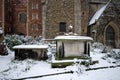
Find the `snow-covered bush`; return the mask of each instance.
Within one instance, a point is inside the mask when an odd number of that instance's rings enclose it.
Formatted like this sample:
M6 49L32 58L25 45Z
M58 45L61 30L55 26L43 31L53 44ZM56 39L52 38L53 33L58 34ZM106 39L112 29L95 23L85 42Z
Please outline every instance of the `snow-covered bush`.
M106 53L111 52L112 48L111 50L111 47L103 45L103 44L98 42L94 42L91 47L91 49L92 51L98 49L101 51L99 52Z
M92 48L96 48L103 49L103 47L104 47L102 43L96 42L95 41L92 45Z
M14 46L22 44L27 44L25 45L30 44L40 44L41 43L42 44L43 43L42 38L41 36L35 37L34 38L30 36L16 35L6 35L5 37L5 41L9 49L10 48L12 51L13 49L12 50L13 46Z
M90 61L83 61L82 60L81 65L87 66L85 67L89 67L91 65L98 64L100 62L96 60L97 61L92 61L88 60Z
M113 50L108 54L107 55L107 56L115 59L120 59L120 49L119 51Z
M110 58L116 59L120 59L120 49L112 49L111 51L107 53L104 57L101 58L105 60L106 60Z
M9 49L13 50L13 46L22 44L23 43L18 37L17 35L17 37L14 35L10 36L12 35L7 35L5 38L6 45L7 45Z

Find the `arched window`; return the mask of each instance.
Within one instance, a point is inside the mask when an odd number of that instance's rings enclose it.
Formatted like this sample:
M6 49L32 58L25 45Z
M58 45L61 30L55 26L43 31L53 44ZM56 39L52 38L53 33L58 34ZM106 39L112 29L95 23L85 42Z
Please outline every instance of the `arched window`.
M108 26L106 30L106 45L108 46L115 47L115 34L114 29L110 26Z

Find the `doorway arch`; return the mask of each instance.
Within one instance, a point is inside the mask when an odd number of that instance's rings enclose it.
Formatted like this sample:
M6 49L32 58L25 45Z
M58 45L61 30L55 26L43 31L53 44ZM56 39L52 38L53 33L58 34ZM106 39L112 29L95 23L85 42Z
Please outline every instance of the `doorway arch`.
M105 42L107 46L110 46L114 48L115 46L115 32L112 26L109 25L106 29L105 34Z

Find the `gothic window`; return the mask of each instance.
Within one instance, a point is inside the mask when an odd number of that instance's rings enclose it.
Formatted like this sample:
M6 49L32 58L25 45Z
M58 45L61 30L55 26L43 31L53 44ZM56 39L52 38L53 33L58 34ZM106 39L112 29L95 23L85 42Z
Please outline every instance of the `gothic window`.
M106 30L106 45L108 46L115 47L115 34L114 29L110 26L108 26Z
M34 20L38 20L38 14L37 13L33 13L32 16L33 21Z
M62 32L66 32L66 23L64 22L60 22L59 27L59 31Z
M26 23L27 21L27 14L25 13L20 13L19 16L19 21L22 23Z

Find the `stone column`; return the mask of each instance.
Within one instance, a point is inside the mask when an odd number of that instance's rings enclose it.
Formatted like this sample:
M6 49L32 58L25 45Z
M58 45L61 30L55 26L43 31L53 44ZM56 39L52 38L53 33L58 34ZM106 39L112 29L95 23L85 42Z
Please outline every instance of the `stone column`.
M46 0L42 0L42 36L44 40L46 35L45 32L46 34L45 28L46 30L45 26L46 28L46 3L47 5Z
M75 27L74 25L75 29L75 33L79 34L80 36L81 32L81 0L74 0L74 15L75 21L74 19L75 23L74 21Z

